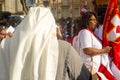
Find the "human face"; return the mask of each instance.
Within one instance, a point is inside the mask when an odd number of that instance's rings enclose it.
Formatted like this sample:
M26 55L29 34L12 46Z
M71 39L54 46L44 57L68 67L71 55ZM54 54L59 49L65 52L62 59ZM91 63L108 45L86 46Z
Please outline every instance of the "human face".
M0 33L0 41L6 37L6 30L4 28Z
M97 20L95 16L93 15L92 15L89 20L88 24L89 26L88 27L92 30L94 31L97 25Z

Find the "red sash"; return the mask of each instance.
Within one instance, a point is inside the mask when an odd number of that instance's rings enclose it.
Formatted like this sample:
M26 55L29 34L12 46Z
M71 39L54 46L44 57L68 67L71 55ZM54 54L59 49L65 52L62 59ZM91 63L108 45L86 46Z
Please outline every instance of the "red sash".
M86 30L88 30L90 32L102 43L102 41L99 37L94 34L94 33L90 28L86 28Z

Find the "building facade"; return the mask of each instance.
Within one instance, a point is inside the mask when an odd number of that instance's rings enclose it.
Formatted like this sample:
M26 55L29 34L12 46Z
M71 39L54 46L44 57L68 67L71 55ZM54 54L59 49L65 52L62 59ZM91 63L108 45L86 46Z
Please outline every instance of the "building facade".
M25 4L26 6L30 6L32 5L26 5L27 4L28 4L27 2L32 2L33 5L32 6L39 5L43 4L51 9L52 12L56 18L65 18L70 17L75 18L81 16L80 12L81 10L84 6L84 5L88 5L86 6L87 10L94 11L98 12L98 8L100 8L98 6L106 5L107 4L109 0L26 0L26 3ZM3 11L8 11L14 14L15 13L21 13L25 12L23 10L22 4L21 6L20 0L0 0L0 10Z
M65 18L70 17L75 18L80 16L81 9L85 6L83 5L87 5L86 9L87 8L89 10L93 10L93 8L92 1L90 0L85 0L87 1L83 0L62 0L60 3L60 1L53 3L52 4L51 10L52 10L57 18L61 18L61 17Z
M13 14L19 13L23 13L22 4L21 6L20 0L0 0L0 11L7 11L12 13Z
M56 18L65 18L70 17L75 18L81 16L80 12L81 10L84 6L85 5L87 5L87 10L91 10L90 11L94 10L94 6L92 2L92 0L36 0L36 4L44 4L50 8L51 8L51 10Z

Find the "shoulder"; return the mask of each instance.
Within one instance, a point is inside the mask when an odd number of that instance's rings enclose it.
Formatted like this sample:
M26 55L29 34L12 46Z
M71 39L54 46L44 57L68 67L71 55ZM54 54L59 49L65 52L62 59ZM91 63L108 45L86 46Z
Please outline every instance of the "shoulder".
M75 49L73 47L69 42L62 40L58 40L59 46L59 53L66 53L64 54L71 53L69 54L73 53L76 53Z
M85 29L84 29L80 31L78 35L79 38L82 37L86 38L87 37L91 36L93 34L91 32Z
M66 41L62 40L58 40L59 46L60 47L67 47L72 45Z
M82 34L90 33L88 30L84 29L83 29L78 33L79 35Z
M77 35L73 38L73 42L76 42L78 39L78 35Z

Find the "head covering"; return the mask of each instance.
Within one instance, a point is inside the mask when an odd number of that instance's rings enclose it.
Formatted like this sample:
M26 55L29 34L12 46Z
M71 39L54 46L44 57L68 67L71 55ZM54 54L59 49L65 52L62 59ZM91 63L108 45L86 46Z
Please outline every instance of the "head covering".
M56 34L56 26L54 18L50 10L46 8L42 7L31 7L29 13L19 25L16 30L12 38L10 39L5 40L1 45L0 52L0 56L5 57L1 59L0 63L0 80L55 80L57 70L58 58L58 44ZM5 66L2 66L2 64L5 65ZM8 78L4 78L4 76L6 77ZM8 67L5 67L6 65ZM3 72L5 73L2 73Z
M80 14L82 15L88 11L86 8L87 4L85 1L85 4L83 8L81 8Z

